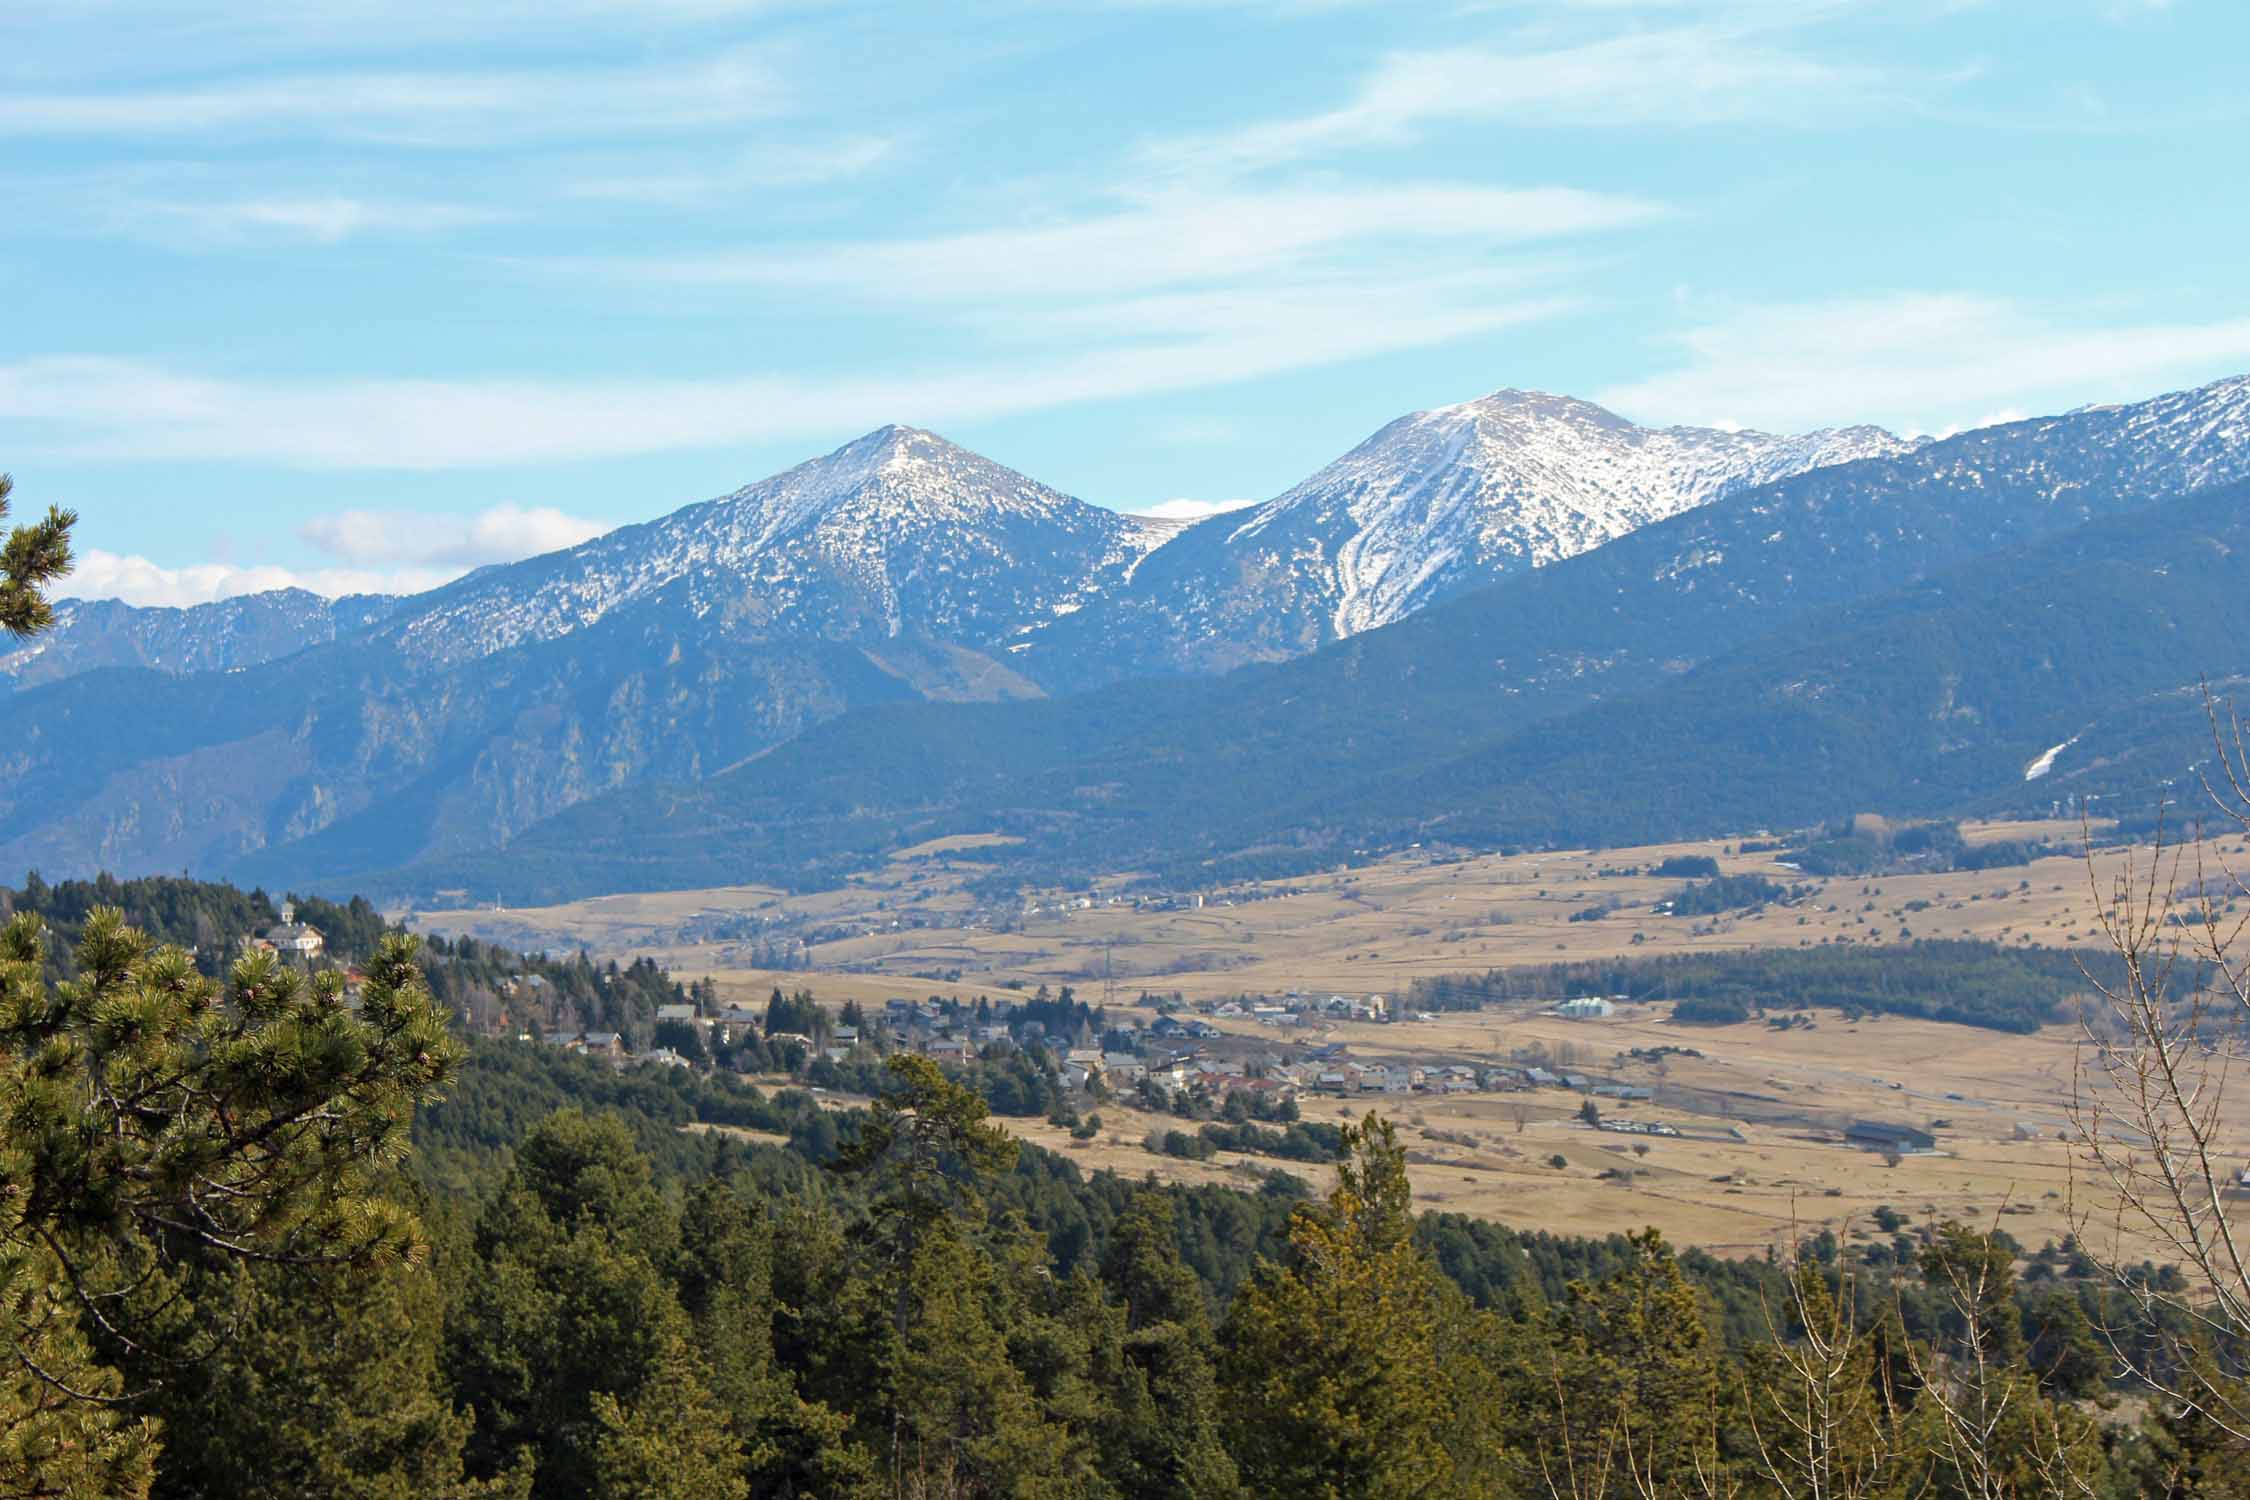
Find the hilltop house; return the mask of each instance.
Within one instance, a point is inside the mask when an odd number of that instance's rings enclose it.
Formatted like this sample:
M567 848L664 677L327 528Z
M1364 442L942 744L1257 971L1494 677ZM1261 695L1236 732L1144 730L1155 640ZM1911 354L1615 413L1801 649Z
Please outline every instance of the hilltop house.
M286 956L309 960L317 957L324 951L325 941L322 934L309 924L286 921L259 933L259 942Z

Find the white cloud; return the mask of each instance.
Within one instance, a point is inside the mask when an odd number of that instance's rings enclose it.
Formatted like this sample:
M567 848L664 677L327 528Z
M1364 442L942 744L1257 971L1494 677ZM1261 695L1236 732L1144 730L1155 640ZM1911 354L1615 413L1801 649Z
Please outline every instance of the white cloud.
M1755 28L1690 25L1562 45L1478 45L1394 52L1381 60L1347 103L1330 111L1162 143L1150 149L1151 161L1176 167L1239 169L1272 165L1330 151L1411 144L1433 125L1480 120L1535 127L1617 128L1831 121L1908 103L1916 83L1869 66L1825 59L1757 34Z
M413 593L434 587L466 571L460 568L418 568L382 570L344 568L292 569L278 566L213 563L168 567L143 557L90 548L80 552L73 571L57 590L59 598L118 599L133 605L187 607L242 595L296 587L331 597L354 593Z
M1676 369L1595 392L1593 398L1641 421L1700 422L1719 415L1767 428L1796 429L1843 422L1877 422L1907 431L1946 432L1999 412L2050 411L2091 401L2135 399L2167 385L2190 385L2250 368L2250 316L2186 323L2143 322L2094 327L2065 325L2035 307L2009 299L1962 293L1910 293L1711 311L1669 342L1686 356Z
M434 147L477 147L539 139L607 137L625 133L674 132L737 124L774 115L783 107L783 86L763 59L744 49L731 49L697 61L623 68L467 71L305 73L243 79L191 88L0 94L0 135L128 137L233 134L313 135Z
M81 549L73 570L57 593L63 598L120 599L135 605L185 607L253 593L294 587L331 597L357 593L411 594L436 587L480 566L517 560L574 545L609 529L606 525L549 508L499 505L465 517L352 510L312 519L298 528L301 539L336 562L307 568L220 562L164 565L147 558L95 548Z
M1257 505L1259 501L1251 497L1210 500L1196 499L1183 497L1170 499L1149 506L1132 514L1162 520L1195 521Z
M298 536L309 545L357 568L408 566L463 569L515 560L573 546L610 529L603 523L570 515L550 507L525 508L507 504L490 507L468 518L351 510L312 519L299 526Z

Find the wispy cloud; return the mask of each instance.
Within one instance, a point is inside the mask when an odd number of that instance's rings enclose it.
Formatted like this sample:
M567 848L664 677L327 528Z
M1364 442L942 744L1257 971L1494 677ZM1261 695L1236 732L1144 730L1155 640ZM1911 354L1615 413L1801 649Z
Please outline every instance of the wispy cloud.
M2146 395L2160 386L2193 384L2250 368L2250 316L2187 323L2127 322L2094 327L2064 322L2045 310L2012 299L1964 293L1904 292L1879 296L1709 310L1668 343L1684 358L1670 371L1597 391L1595 399L1641 421L1723 422L1784 429L1869 420L1909 431L1943 431L2029 411Z
M1261 299L1244 292L1211 304L1205 328L1082 352L937 366L874 377L821 380L775 374L705 381L405 380L249 381L200 375L156 362L87 357L40 358L0 366L0 415L10 449L34 458L90 463L201 459L310 467L408 470L504 466L831 436L896 420L939 426L1096 400L1197 388L1494 333L1569 310L1567 298L1529 296L1499 280L1453 279L1421 285L1298 290Z
M766 119L784 108L785 90L777 74L756 51L736 48L700 60L629 67L475 71L313 72L245 77L187 87L54 93L0 93L0 135L63 137L154 137L270 135L338 138L437 148L684 131Z
M1819 125L1908 105L1927 80L1817 54L1758 27L1690 24L1564 43L1525 40L1393 52L1380 60L1347 101L1332 110L1160 142L1147 152L1152 165L1201 170L1249 170L1336 152L1414 143L1433 127L1474 120L1532 127L1622 128L1703 126L1784 121Z
M321 467L424 469L496 466L832 436L896 420L935 426L1095 400L1188 390L1491 334L1570 310L1575 299L1531 244L1644 222L1662 210L1643 200L1557 188L1510 189L1403 183L1159 194L1122 200L1069 219L945 236L863 240L774 251L605 264L615 275L820 294L837 304L910 305L958 319L965 333L956 357L875 375L816 377L777 369L709 380L373 379L303 383L219 377L156 362L63 356L0 366L0 417L17 449L95 462L203 458Z
M1457 264L1476 264L1475 246L1502 247L1641 224L1661 215L1661 206L1644 199L1557 187L1522 188L1410 183L1207 191L1180 189L1126 195L1118 206L1055 221L937 236L906 237L607 263L618 274L688 282L824 289L878 302L1017 302L1041 298L1107 298L1175 286L1232 282L1306 268L1335 267L1335 257L1386 250L1402 256L1441 241L1456 246Z
M126 197L103 202L98 215L114 231L166 243L222 247L274 242L332 245L363 237L423 237L502 222L508 215L496 209L462 204L364 198L343 194L265 196L213 201Z

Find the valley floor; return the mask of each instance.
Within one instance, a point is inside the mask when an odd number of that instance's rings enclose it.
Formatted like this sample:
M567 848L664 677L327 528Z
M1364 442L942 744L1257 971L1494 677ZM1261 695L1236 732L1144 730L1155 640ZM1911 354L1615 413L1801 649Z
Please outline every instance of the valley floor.
M726 999L757 1004L776 983L836 1003L931 995L1019 997L1043 982L1127 1007L1145 990L1197 1000L1296 991L1399 997L1414 977L1619 955L1809 944L1962 937L2050 946L2096 944L2088 863L2073 857L1981 872L1827 880L1801 905L1716 917L1661 917L1651 910L1680 880L1615 872L1678 854L1712 854L1724 871L1798 880L1769 854L1737 855L1725 843L1442 861L1413 856L1273 885L1174 895L1163 908L1112 902L1113 889L1047 894L1005 913L978 907L958 842L917 852L845 890L801 898L750 888L600 899L542 911L417 913L416 925L530 946L590 945L599 955L652 957L686 977L710 975ZM1610 1233L1653 1223L1675 1241L1742 1255L1825 1228L1852 1238L1888 1238L1873 1217L1885 1205L1917 1225L1950 1218L2003 1227L2029 1247L2064 1238L2102 1200L2063 1142L2075 1082L2096 1078L2074 1024L2022 1035L1912 1019L1819 1013L1812 1028L1676 1025L1666 1005L1625 1005L1607 1019L1569 1021L1530 1001L1422 1021L1315 1024L1281 1032L1246 1016L1215 1016L1217 1057L1340 1042L1358 1063L1538 1063L1653 1092L1645 1102L1597 1101L1609 1121L1665 1122L1681 1135L1599 1131L1577 1118L1584 1096L1559 1087L1500 1092L1302 1096L1305 1119L1335 1119L1373 1106L1406 1122L1421 1205L1564 1234ZM1150 1133L1196 1127L1173 1118L1105 1104L1098 1138L1082 1142L1043 1121L1009 1120L1011 1130L1097 1170L1243 1184L1276 1167L1325 1185L1327 1168L1227 1153L1200 1163L1152 1153ZM696 936L729 920L818 936L789 972L744 964L745 939ZM1844 1144L1841 1132L1855 1118L1933 1128L1939 1150L1895 1160ZM1971 840L2076 837L2077 826L2011 824L1971 828ZM2230 1159L2250 1162L2250 1096L2227 1103ZM2129 855L2115 849L2095 854L2091 875L2106 887ZM1571 921L1571 913L1613 902L1618 908L1601 921ZM1666 1047L1703 1053L1636 1060L1631 1052Z

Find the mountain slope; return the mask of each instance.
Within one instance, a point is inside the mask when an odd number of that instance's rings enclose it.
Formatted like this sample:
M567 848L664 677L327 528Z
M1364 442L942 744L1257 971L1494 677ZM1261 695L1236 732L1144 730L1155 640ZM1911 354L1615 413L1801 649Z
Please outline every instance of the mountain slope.
M1705 429L1640 427L1588 402L1508 389L1485 398L1402 417L1296 487L1257 507L1204 522L1150 560L1128 587L1066 622L1028 635L1020 664L1045 683L1083 685L1137 672L1208 671L1290 656L1386 624L1482 583L1576 555L1646 525L1719 498L1823 465L1911 451L1915 444L1867 426L1792 437Z
M1444 760L1411 777L1368 782L1351 795L1366 838L1453 838L1477 843L1618 842L1806 823L1858 809L1912 815L1978 810L2048 812L2084 793L2102 794L2122 812L2144 810L2183 789L2212 744L2199 690L2206 676L2222 686L2250 669L2250 484L2236 483L2090 523L2053 539L2006 550L1879 598L1818 613L1651 690L1605 702ZM2124 722L2138 726L2129 766L2111 735Z
M400 890L482 878L504 865L516 888L552 895L748 879L825 881L879 850L943 833L1000 830L1023 835L1027 870L1181 868L1216 859L1235 869L1297 868L1444 821L1449 806L1506 806L1508 788L1533 775L1528 738L1591 706L1649 692L1761 639L1783 647L1821 611L1900 590L2213 481L2250 477L2250 378L2126 407L2085 411L1965 434L1906 455L1819 469L1659 522L1587 554L1518 576L1300 659L1212 680L1128 683L1066 699L988 706L901 705L839 719L699 787L653 789L587 805L518 839L502 862L463 860L398 876ZM2181 651L2210 652L2212 670L2231 670L2232 641L2182 641ZM1522 837L1576 839L1568 820L1524 819ZM1599 799L1613 773L1587 768L1571 796ZM1464 751L1515 744L1481 771ZM1490 818L1466 831L1486 840L1510 836ZM1719 815L1683 800L1683 818ZM1854 753L1886 754L1879 738Z

